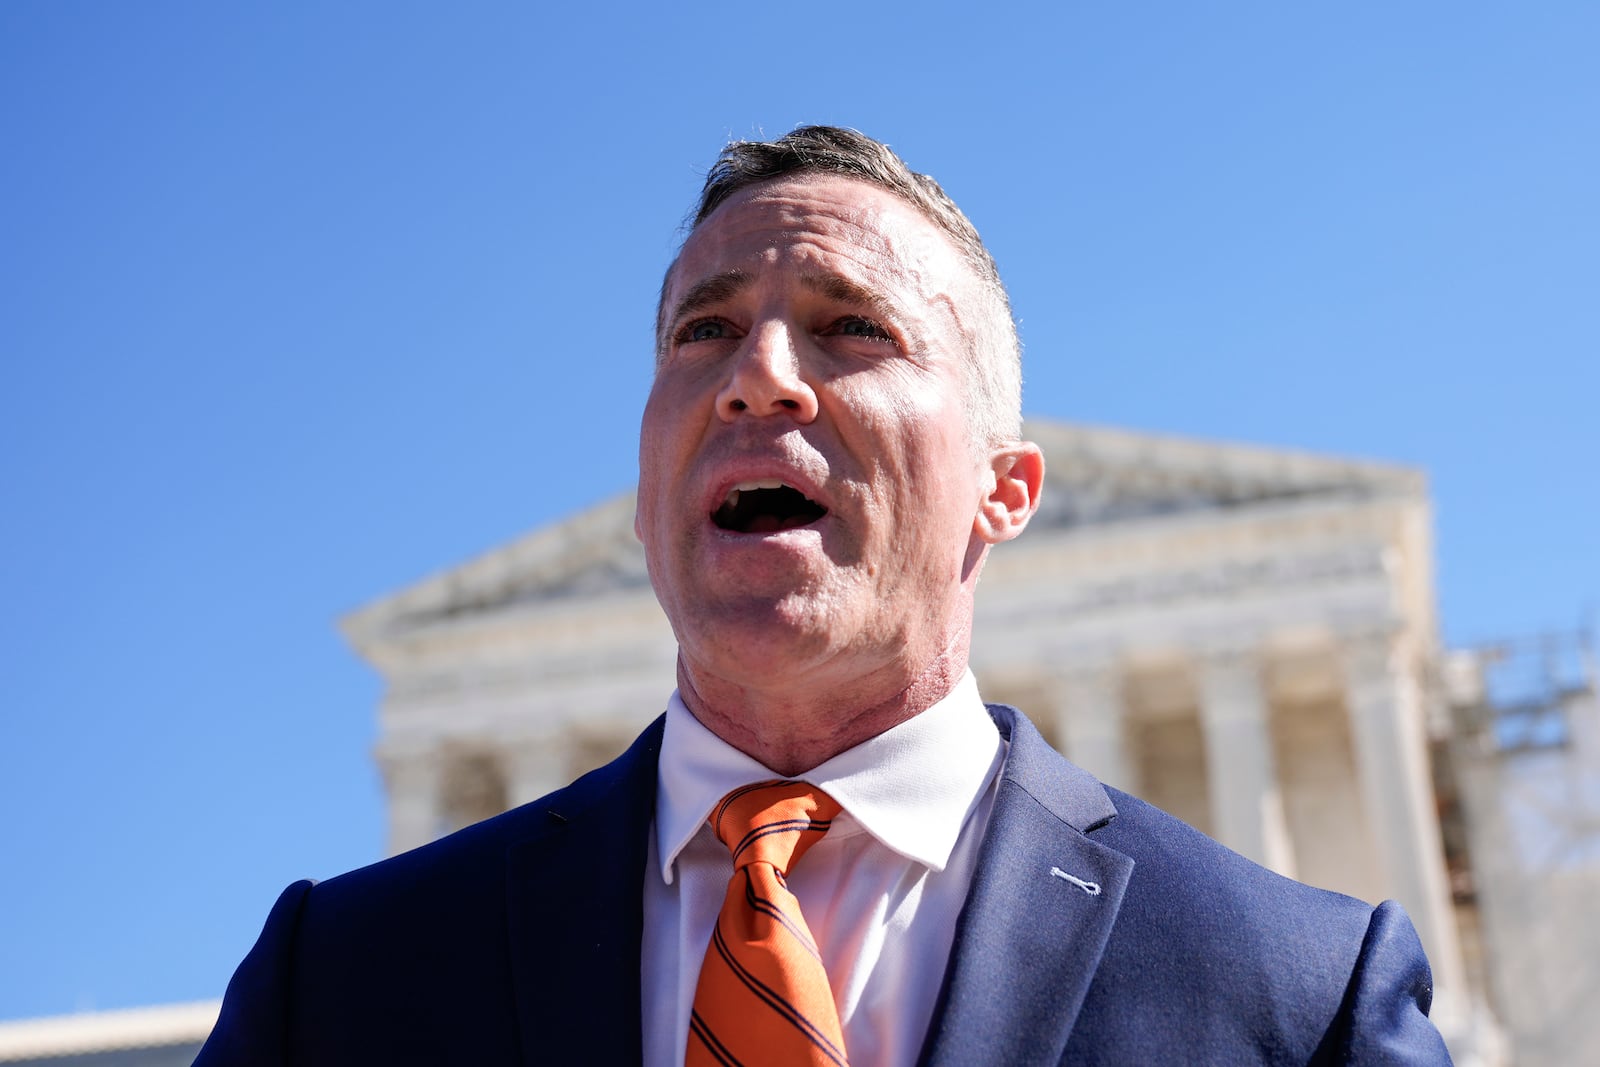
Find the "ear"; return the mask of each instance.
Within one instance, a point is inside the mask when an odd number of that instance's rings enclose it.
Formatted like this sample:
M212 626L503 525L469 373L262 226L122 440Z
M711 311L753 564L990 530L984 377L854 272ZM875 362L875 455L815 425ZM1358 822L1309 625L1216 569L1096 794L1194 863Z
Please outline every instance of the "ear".
M1024 441L995 451L990 458L984 489L974 526L975 533L985 543L996 544L1013 539L1020 534L1038 507L1044 475L1044 462L1041 450L1036 444Z

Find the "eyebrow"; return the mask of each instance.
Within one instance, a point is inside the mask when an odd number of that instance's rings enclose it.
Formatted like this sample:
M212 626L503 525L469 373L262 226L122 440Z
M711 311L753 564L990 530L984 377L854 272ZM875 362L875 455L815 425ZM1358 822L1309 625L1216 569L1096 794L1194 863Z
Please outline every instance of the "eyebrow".
M703 280L695 284L674 307L672 313L665 321L672 322L730 299L751 286L755 277L744 271L735 269ZM889 303L880 293L840 275L810 273L799 277L800 283L809 290L839 303L860 304L886 311Z
M891 303L879 292L837 274L807 274L800 277L801 284L808 289L839 303L867 306L885 317L892 309Z
M663 318L663 327L690 315L730 299L753 284L755 278L747 272L735 269L703 280L695 284L673 308L671 314Z

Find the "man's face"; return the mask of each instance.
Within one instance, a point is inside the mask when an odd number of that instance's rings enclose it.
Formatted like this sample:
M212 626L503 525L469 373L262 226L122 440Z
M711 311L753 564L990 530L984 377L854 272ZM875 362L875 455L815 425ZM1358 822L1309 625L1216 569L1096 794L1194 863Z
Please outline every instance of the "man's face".
M665 285L657 375L642 419L637 521L655 591L674 628L688 675L756 687L784 680L815 687L915 675L969 624L971 573L982 555L974 520L992 474L973 446L964 414L962 385L980 284L942 233L908 204L878 186L830 175L763 182L728 199L692 233Z

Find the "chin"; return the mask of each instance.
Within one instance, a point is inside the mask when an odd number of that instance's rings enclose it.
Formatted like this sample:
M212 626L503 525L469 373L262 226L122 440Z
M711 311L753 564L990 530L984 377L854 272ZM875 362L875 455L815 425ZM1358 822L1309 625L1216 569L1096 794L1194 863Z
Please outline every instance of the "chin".
M824 660L839 649L838 628L820 606L809 600L791 596L775 601L749 598L701 612L678 632L680 646L699 664L728 679L747 674L759 679L772 677L777 668L793 669Z

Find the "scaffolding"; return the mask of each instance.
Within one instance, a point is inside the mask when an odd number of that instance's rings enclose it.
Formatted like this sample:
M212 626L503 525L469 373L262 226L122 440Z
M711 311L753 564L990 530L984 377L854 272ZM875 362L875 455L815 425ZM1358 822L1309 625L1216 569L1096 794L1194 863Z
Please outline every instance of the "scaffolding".
M1582 1062L1600 1042L1600 910L1600 715L1592 634L1585 631L1485 646L1450 655L1443 667L1450 720L1446 779L1440 792L1442 814L1457 816L1457 839L1451 874L1458 904L1475 917L1482 934L1482 966L1492 1006L1507 1033L1515 1062L1528 1067Z

